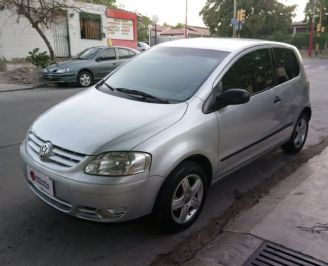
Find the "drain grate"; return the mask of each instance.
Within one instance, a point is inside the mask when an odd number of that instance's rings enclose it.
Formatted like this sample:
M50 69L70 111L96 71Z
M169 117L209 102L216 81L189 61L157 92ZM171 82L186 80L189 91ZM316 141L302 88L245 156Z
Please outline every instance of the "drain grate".
M271 242L265 241L243 265L244 266L328 266L328 264L318 261L308 256L306 256L297 252Z

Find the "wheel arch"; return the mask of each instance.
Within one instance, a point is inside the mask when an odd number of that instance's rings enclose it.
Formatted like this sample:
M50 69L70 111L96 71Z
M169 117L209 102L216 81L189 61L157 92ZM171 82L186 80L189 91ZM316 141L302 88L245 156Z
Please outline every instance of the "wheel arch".
M304 108L302 112L302 115L304 112L307 116L309 121L311 119L312 115L312 111L310 107L308 106Z
M92 76L93 81L95 77L95 76L93 72L94 71L92 71L88 68L83 68L79 70L78 73L77 78L78 78L81 72L84 71L89 72Z

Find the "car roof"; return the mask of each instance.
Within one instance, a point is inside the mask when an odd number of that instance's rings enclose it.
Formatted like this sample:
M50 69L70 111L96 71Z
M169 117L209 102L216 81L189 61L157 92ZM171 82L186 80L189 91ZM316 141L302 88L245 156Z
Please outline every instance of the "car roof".
M234 52L246 49L251 47L265 45L270 45L282 46L290 48L294 46L283 43L269 41L253 39L233 38L190 38L188 39L182 39L174 41L166 42L159 45L159 46L170 47L198 48L205 49L216 50L228 52Z

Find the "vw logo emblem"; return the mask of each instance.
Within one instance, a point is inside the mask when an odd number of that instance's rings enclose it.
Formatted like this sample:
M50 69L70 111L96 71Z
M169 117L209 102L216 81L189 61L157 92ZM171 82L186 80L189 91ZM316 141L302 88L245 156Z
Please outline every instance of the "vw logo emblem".
M53 148L53 145L49 142L47 142L40 147L39 155L40 159L44 161L48 159L50 155Z

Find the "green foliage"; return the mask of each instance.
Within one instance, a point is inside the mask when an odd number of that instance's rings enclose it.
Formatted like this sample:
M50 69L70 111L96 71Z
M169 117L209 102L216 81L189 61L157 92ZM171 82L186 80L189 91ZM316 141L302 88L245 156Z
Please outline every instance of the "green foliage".
M328 0L319 0L317 1L316 10L316 26L318 22L319 23L320 14L322 11L322 25L324 26L328 26ZM314 7L313 0L309 0L307 4L306 3L305 13L305 17L306 21L310 22L311 21Z
M266 39L269 40L288 43L295 46L299 49L307 49L309 45L309 32L301 32L303 33L298 33L293 36L290 34L274 34L267 37ZM326 32L325 34L321 34L319 37L317 36L314 37L314 44L319 44L319 49L323 51L326 47L328 40L328 35Z
M36 48L29 52L29 56L26 57L26 61L31 63L37 67L40 68L44 68L53 63L49 55L48 56L46 51L42 52L39 52L39 48Z
M91 3L95 4L99 4L104 5L110 7L116 7L116 0L78 0L81 2Z
M148 25L152 25L152 22L150 18L146 16L142 15L138 17L138 40L143 42L147 42L149 39L149 32Z
M263 38L279 32L282 34L287 34L290 28L295 7L296 6L287 6L281 3L277 0L238 0L238 9L242 9L246 10L246 20L241 31L241 37L256 38ZM223 36L228 37L232 36L232 30L231 21L233 14L233 0L207 0L205 7L201 10L200 15L202 15L204 23L210 28L210 32L215 36Z
M180 29L185 27L185 24L181 23L179 23L174 27Z
M6 71L7 69L7 62L5 58L4 57L0 57L0 71Z

